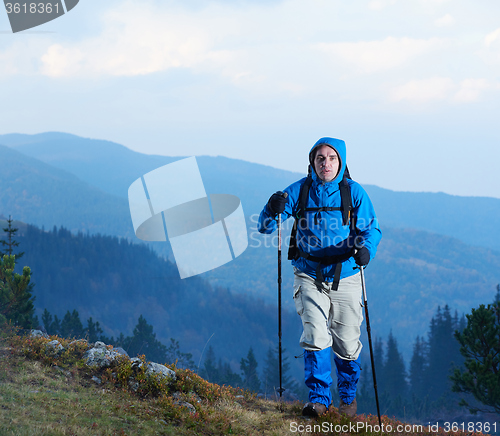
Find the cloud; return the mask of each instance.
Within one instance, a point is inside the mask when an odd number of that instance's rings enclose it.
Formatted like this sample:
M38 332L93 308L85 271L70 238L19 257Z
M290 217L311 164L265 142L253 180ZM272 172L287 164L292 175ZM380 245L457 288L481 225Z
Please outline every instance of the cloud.
M188 15L181 12L173 13L168 15L155 13L154 9L147 4L135 5L128 3L124 7L108 12L104 18L106 27L100 36L87 39L81 42L51 45L42 57L42 73L52 77L84 75L136 76L149 74L174 68L190 68L217 55L211 49L213 41L203 28L197 26L196 20L191 20Z
M480 97L483 92L489 89L498 88L497 86L493 85L485 79L466 79L461 82L458 90L454 96L454 100L457 102L466 103L477 101Z
M306 99L320 99L341 98L345 101L387 101L387 86L400 85L389 93L392 101L437 100L441 98L465 102L483 95L484 90L478 82L460 88L460 80L476 75L469 68L478 64L470 61L472 48L455 39L388 36L409 34L411 30L404 21L400 10L403 3L396 0L379 0L379 6L398 4L388 15L367 10L370 2L349 9L339 0L313 0L315 8L301 0L286 0L275 2L199 2L194 8L176 0L167 2L146 0L139 2L126 0L101 12L100 21L93 24L92 33L86 31L81 39L69 38L66 33L37 37L37 46L28 35L15 46L0 49L0 74L7 76L26 72L51 78L112 80L116 77L135 77L147 86L148 75L176 70L186 70L181 79L186 92L202 83L232 93L237 86L251 100L273 99L276 95ZM496 54L500 30L486 36L482 49ZM356 31L365 28L375 15L384 21L377 22L378 30ZM452 76L456 100L451 89L446 91L445 81L435 76ZM424 94L411 96L414 88L424 88ZM398 19L394 25L387 23L393 12ZM165 74L165 90L172 84L169 76ZM448 13L438 20L444 23L451 21ZM435 77L422 81L414 81L415 77ZM203 81L192 80L196 76L203 76ZM478 76L493 79L480 71ZM381 32L385 36L369 40ZM425 13L425 23L429 24L429 15ZM454 73L449 73L450 65L454 65ZM485 58L485 63L494 62Z
M471 103L480 100L485 91L492 90L500 90L500 85L497 83L493 83L484 78L476 79L471 78L460 81L458 84L450 78L446 77L435 77L427 79L414 80L393 88L390 92L390 100L394 102L399 102L406 101L414 103L422 103L442 101L447 101L455 103Z
M438 27L447 27L452 25L455 23L455 19L449 14L447 14L442 17L434 21L434 24Z
M435 50L441 49L447 46L447 41L437 38L433 38L425 40L419 39L387 37L386 39L377 41L348 42L336 43L321 43L316 45L317 49L326 53L339 65L346 64L354 68L355 72L359 74L370 74L388 70L399 67L420 56Z
M494 31L488 34L484 39L484 44L488 47L489 47L499 42L500 42L500 28L499 28Z
M500 62L500 28L499 28L491 32L486 35L483 40L483 47L478 51L483 60L486 65L493 65L497 66Z
M84 56L80 49L76 48L66 48L59 44L54 44L49 46L45 54L41 56L42 65L41 69L42 73L52 77L69 76L77 74L79 73Z
M433 101L437 101L446 99L455 86L451 78L437 77L427 79L419 80L413 80L403 85L393 88L390 94L390 99L394 102L400 102L406 100L411 102L422 103Z

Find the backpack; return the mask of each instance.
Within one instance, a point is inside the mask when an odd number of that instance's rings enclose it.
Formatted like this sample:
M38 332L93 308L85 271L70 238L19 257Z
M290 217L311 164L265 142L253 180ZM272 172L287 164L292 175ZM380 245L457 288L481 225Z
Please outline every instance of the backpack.
M338 183L341 197L341 207L318 207L310 208L306 207L309 196L309 191L312 184L311 167L309 166L307 177L300 190L298 205L294 216L295 220L293 226L290 237L288 256L288 260L296 260L300 257L319 263L316 271L319 280L323 279L320 271L321 265L337 264L334 280L338 286L341 267L341 263L351 257L354 251L354 248L346 254L323 257L313 256L300 250L298 247L296 235L298 226L300 221L305 218L304 212L316 212L315 221L317 225L317 217L319 212L324 211L342 211L343 226L350 224L351 230L356 230L355 219L353 219L351 212L353 208L352 204L351 191L347 179L352 179L346 166L342 180Z

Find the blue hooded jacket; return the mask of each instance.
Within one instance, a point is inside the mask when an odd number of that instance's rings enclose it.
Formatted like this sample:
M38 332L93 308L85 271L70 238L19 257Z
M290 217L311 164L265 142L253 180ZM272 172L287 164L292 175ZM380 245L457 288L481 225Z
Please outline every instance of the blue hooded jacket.
M297 225L297 240L298 248L304 252L317 257L324 257L347 254L354 245L354 240L357 236L369 251L371 260L375 256L378 244L381 238L381 233L372 203L364 189L353 180L347 179L351 191L352 205L351 220L355 220L355 231L351 231L349 223L343 226L342 211L312 211L304 213L307 225ZM312 182L306 207L310 208L327 207L341 207L341 198L339 184L342 180L346 166L346 146L343 140L325 137L317 141L310 151L310 159L312 170ZM313 152L318 146L324 144L331 146L337 153L340 160L339 171L336 177L330 182L323 182L316 173L312 162ZM304 178L287 187L284 192L288 194L286 207L282 215L282 221L295 216L298 207L300 190L306 179ZM259 217L258 228L260 233L271 234L277 227L276 220L266 204ZM293 266L312 277L316 278L316 270L319 263L300 257L292 262ZM354 257L350 257L342 262L341 279L353 275L357 272ZM334 275L336 264L322 265L321 270L324 281L332 282Z

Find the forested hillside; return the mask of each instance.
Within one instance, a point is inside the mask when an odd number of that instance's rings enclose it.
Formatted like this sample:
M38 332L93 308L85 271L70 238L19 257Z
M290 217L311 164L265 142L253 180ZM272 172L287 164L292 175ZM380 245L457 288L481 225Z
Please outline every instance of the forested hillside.
M141 314L155 327L158 338L166 345L172 337L178 340L186 351L192 353L197 362L207 342L213 346L217 355L236 365L252 346L259 361L263 360L269 347L277 345L277 315L275 307L260 300L221 288L214 288L204 280L197 277L181 280L176 267L171 262L161 259L148 246L133 244L126 240L108 236L78 234L74 235L62 228L44 232L32 226L27 226L25 233L17 238L25 254L17 267L28 265L32 271L32 280L35 284L35 304L40 319L44 308L61 319L68 310L76 309L83 321L90 317L100 322L106 336L130 335ZM297 341L300 331L300 319L287 311L284 315L284 343L294 354L300 354Z

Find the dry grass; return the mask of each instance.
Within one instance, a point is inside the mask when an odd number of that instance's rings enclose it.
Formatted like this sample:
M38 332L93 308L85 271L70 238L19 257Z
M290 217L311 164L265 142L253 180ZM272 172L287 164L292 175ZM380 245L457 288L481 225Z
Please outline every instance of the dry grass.
M354 420L339 415L335 409L316 420L311 420L300 417L301 405L258 399L251 393L210 384L189 371L177 370L178 380L167 385L156 384L144 379L143 388L136 393L111 377L111 371L127 375L128 368L124 362L123 367L97 373L88 370L82 365L81 356L76 349L73 361L67 354L63 361L49 359L41 353L27 350L39 349L36 341L48 341L43 339L26 339L10 336L0 339L0 436L44 436L73 435L77 436L100 435L216 435L235 434L253 436L267 436L341 434L353 434L432 435L445 434L442 430L437 433L424 430L420 432L409 431L396 432L397 426L402 424L383 416L384 427L391 425L393 432L378 432L368 426L378 424L377 417L360 415ZM174 404L173 392L181 392L184 399L195 406L197 412L191 413L187 408ZM96 375L104 381L99 385L91 379ZM460 436L466 433L456 432L455 436Z

